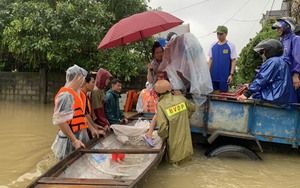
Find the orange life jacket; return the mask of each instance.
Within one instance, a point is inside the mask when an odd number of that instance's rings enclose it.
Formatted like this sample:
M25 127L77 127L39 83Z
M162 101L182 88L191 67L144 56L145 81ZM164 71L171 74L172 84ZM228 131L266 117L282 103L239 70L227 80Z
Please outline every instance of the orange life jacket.
M124 112L129 112L132 108L134 97L136 93L136 91L134 90L129 90L127 96L127 98L124 109Z
M71 93L74 99L74 103L73 107L74 111L73 119L72 119L67 122L73 132L77 132L78 130L82 130L87 128L88 126L87 121L85 115L85 110L86 104L82 101L86 101L86 96L81 90L80 95L80 96L72 89L64 87L62 87L57 94L55 98L55 102L61 92L67 92Z
M141 93L142 97L142 102L143 108L145 113L153 113L154 115L156 107L154 100L154 97L148 94L146 89L143 89Z

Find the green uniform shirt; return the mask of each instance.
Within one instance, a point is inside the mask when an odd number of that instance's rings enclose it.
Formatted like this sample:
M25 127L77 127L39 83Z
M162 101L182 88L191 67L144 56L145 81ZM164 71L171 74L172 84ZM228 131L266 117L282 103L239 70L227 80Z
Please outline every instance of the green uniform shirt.
M191 102L181 95L172 95L171 93L167 93L160 96L159 101L157 105L157 112L158 116L157 119L157 123L159 127L158 134L162 139L167 140L167 158L170 163L176 163L181 161L192 156L193 152L192 142L190 128L189 117L194 113L196 109L196 105Z

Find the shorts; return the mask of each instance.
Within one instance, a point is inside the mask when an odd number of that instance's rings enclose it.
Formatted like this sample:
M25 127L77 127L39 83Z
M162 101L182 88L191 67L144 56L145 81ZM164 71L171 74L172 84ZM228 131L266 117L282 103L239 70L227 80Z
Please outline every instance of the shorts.
M212 82L213 86L213 90L219 90L223 92L227 92L228 90L228 86L227 82Z

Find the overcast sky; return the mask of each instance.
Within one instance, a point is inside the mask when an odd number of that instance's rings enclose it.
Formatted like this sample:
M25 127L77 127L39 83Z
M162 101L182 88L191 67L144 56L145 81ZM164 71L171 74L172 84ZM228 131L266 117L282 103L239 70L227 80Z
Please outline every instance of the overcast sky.
M281 7L282 0L150 0L149 6L153 8L161 7L163 11L170 13L175 16L190 24L190 30L199 40L207 56L207 53L212 43L217 40L215 32L213 33L218 25L224 25L229 29L227 39L236 45L238 55L242 49L249 41L249 39L254 37L261 28L259 21L266 12L268 10L279 10Z

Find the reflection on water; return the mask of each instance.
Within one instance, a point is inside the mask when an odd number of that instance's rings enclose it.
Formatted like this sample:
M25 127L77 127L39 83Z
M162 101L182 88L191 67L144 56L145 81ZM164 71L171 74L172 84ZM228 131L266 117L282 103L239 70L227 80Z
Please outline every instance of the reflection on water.
M1 125L0 136L1 140L0 149L1 154L0 157L0 164L1 168L0 175L0 186L17 187L24 187L30 182L32 178L39 176L43 170L49 168L49 164L52 160L50 148L58 128L51 124L51 120L53 111L53 105L46 106L33 104L9 103L2 103L0 105L0 111Z
M157 188L168 188L166 187L179 188L185 187L192 188L266 188L264 187L281 188L285 187L294 188L298 188L300 184L300 172L300 166L299 155L276 154L267 154L259 155L265 160L261 161L240 160L212 158L208 159L202 156L204 152L203 148L197 148L192 162L184 164L178 167L174 167L168 164L163 163L159 166L158 170L154 172L143 186L145 188L150 188L155 186Z
M167 187L205 188L263 188L267 187L278 188L286 187L291 188L298 188L300 184L300 154L272 153L259 153L264 161L256 161L225 159L216 159L218 158L206 159L203 155L205 150L202 146L195 148L194 153L193 161L182 165L178 167L162 162L158 169L152 172L151 176L143 183L142 187L149 188L169 188ZM53 105L42 106L33 104L22 104L0 103L0 111L1 125L0 136L1 140L0 149L1 153L0 158L0 188L9 187L25 187L37 177L54 164L54 158L50 148L51 145L54 140L57 129L51 122L53 109Z

